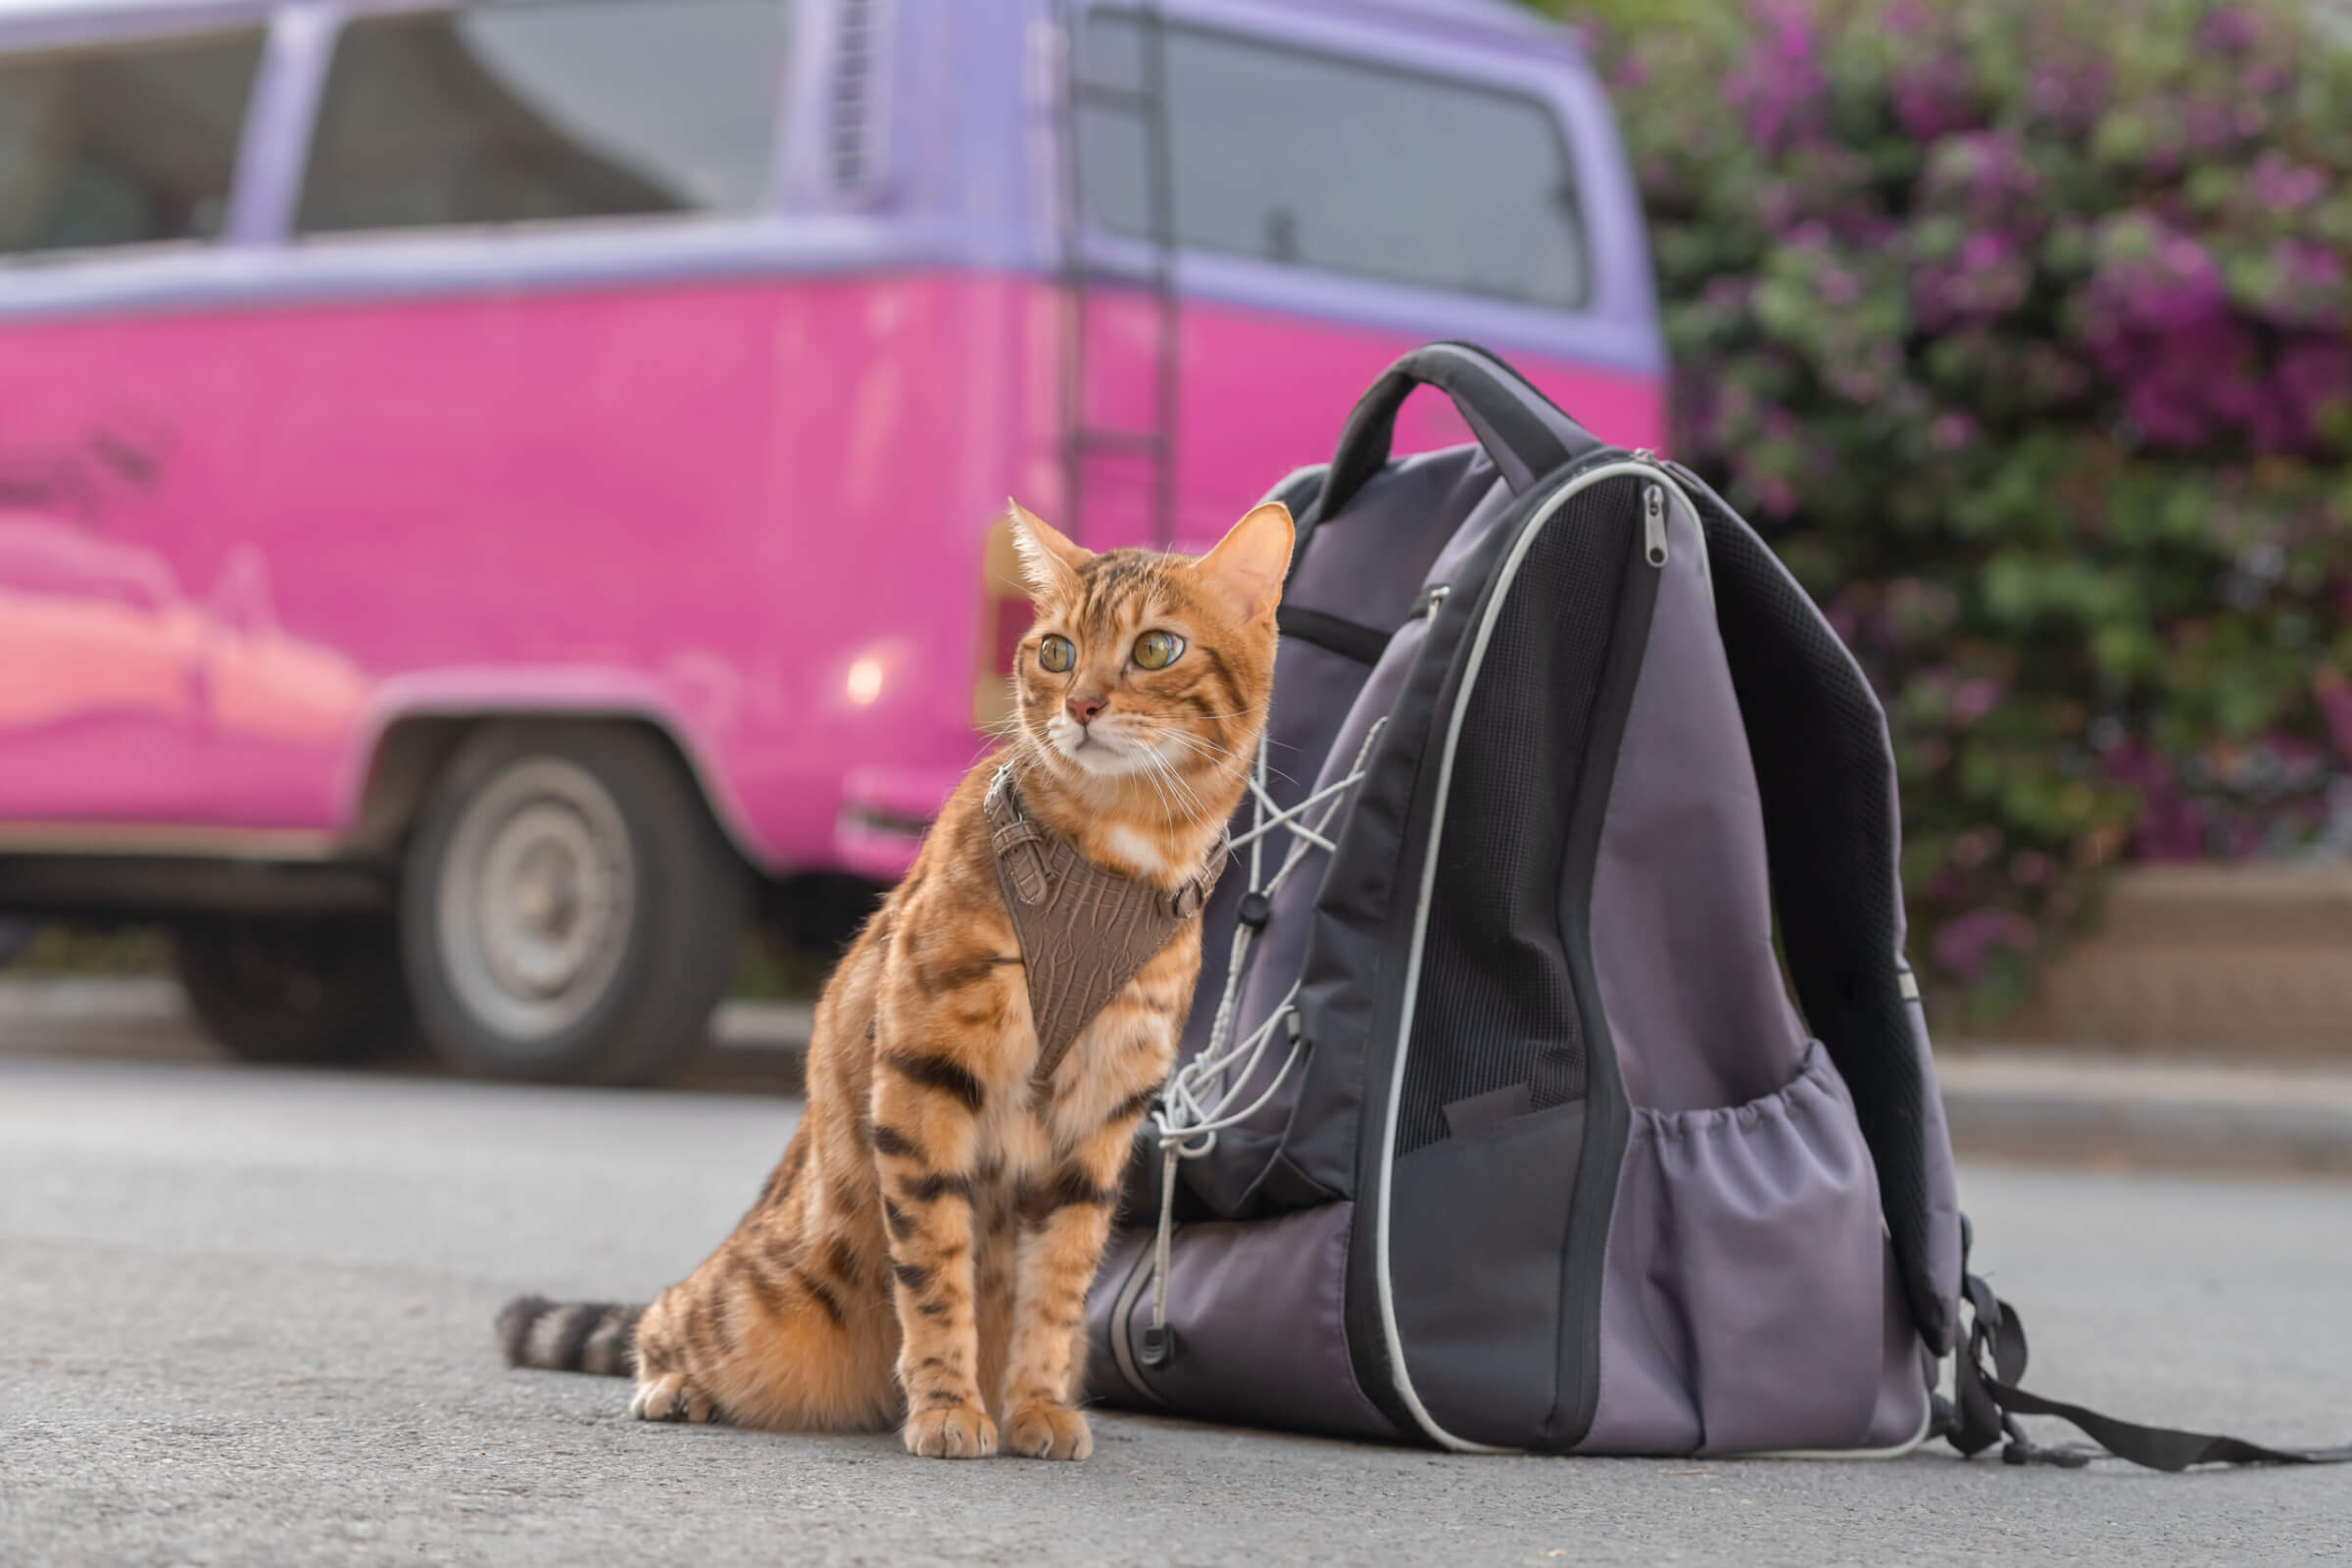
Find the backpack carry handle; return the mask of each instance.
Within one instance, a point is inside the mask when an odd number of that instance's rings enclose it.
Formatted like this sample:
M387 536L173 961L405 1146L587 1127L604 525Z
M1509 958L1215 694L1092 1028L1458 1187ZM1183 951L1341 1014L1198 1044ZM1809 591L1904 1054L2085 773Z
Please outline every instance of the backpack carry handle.
M1514 493L1524 494L1542 476L1604 445L1498 357L1475 345L1440 341L1415 350L1398 359L1361 398L1348 417L1315 507L1316 520L1333 517L1390 460L1396 415L1409 394L1424 383L1446 392Z

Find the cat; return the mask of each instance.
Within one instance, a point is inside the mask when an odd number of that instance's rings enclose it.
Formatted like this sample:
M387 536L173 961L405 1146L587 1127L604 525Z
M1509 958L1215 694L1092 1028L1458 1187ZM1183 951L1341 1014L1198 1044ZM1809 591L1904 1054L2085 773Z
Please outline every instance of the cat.
M1277 645L1275 614L1293 545L1293 519L1280 503L1255 507L1202 558L1079 547L1014 503L1008 518L1036 616L1017 653L1009 738L954 791L907 873L859 932L818 1000L808 1056L806 1114L757 1200L706 1262L644 1308L519 1298L499 1314L500 1338L510 1364L634 1376L636 1417L807 1430L901 1429L905 1447L921 1456L1087 1458L1094 1440L1075 1398L1084 1382L1084 1309L1135 1132L1171 1066L1200 966L1200 920L1188 917L1089 1021L1057 1063L1042 1060L1022 948L1002 883L988 795L1005 773L1028 819L1101 869L1148 882L1154 900L1213 872L1264 723Z

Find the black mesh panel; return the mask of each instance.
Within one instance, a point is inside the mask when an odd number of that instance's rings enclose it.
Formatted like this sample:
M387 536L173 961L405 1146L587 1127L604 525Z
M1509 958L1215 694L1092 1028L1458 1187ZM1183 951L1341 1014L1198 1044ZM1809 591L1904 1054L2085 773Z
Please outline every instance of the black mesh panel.
M1398 1155L1446 1137L1446 1104L1524 1083L1537 1109L1584 1097L1587 1053L1558 920L1562 857L1596 697L1619 607L1617 591L1635 536L1633 481L1610 480L1576 496L1542 529L1505 595L1464 720L1451 774L1398 1120Z

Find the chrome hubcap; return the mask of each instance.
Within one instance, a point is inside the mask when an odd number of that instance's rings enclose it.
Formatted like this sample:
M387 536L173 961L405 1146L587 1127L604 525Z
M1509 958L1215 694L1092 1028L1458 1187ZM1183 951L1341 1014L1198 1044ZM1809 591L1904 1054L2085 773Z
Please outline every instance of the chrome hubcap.
M439 902L439 932L444 960L460 997L484 1023L518 1042L552 1037L581 1018L608 992L624 952L633 916L634 868L626 830L615 802L592 775L568 762L544 760L518 764L492 780L470 803L452 837Z

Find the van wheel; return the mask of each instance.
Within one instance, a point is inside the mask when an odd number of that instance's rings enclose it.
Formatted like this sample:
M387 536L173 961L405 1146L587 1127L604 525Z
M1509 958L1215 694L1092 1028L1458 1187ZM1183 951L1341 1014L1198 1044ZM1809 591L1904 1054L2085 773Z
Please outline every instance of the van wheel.
M733 971L748 897L748 877L685 772L662 744L642 732L618 727L499 724L464 742L432 788L406 858L401 904L402 951L422 1033L449 1062L467 1072L505 1078L620 1084L647 1083L677 1067L705 1043L709 1019Z
M233 1054L248 1060L281 1064L341 1064L367 1059L401 1042L410 1025L394 929L386 919L351 916L220 916L180 928L174 942L175 967L196 1017L213 1037Z

